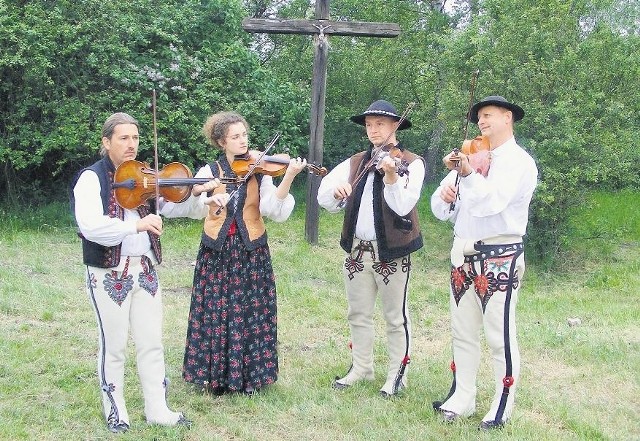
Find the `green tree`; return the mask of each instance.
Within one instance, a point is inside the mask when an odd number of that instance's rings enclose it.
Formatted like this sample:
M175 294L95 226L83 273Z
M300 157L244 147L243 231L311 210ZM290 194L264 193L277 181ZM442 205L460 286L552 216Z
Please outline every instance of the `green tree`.
M157 129L161 162L180 161L191 167L212 159L211 151L200 134L200 129L207 115L218 110L236 110L245 115L254 128L253 143L258 146L271 138L275 129L283 132L281 143L294 153L304 144L304 135L299 128L304 120L306 98L289 82L275 80L259 63L259 58L248 49L250 37L239 25L246 13L238 0L154 2L150 0L134 2L62 1L6 2L0 4L0 73L0 186L11 200L48 200L56 188L64 188L72 173L95 159L98 148L101 124L111 112L126 111L140 120L142 128L141 160L152 157L152 113L150 107L152 89L157 89Z

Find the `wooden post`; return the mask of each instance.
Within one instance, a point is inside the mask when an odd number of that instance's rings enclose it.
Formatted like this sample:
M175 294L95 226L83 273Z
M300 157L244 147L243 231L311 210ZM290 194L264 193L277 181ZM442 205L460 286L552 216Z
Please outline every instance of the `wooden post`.
M310 129L309 160L317 164L323 164L323 145L327 70L328 54L328 41L323 31L319 35L314 35L314 55L311 112ZM308 243L317 244L318 240L319 218L319 207L317 201L317 195L321 177L309 173L307 184L306 210L305 217L305 237ZM316 17L328 18L328 8L323 8L329 2L316 2Z
M350 36L361 36L387 38L396 37L401 32L398 24L388 23L360 22L339 22L329 20L329 0L315 0L315 20L248 19L243 20L243 29L248 32L261 33L296 34L314 35L314 53L312 94L310 118L310 130L309 153L308 161L318 164L322 164L323 156L323 146L328 46L327 35ZM305 232L306 240L312 244L317 244L318 240L319 209L317 201L317 193L321 178L310 173L307 184L306 205Z

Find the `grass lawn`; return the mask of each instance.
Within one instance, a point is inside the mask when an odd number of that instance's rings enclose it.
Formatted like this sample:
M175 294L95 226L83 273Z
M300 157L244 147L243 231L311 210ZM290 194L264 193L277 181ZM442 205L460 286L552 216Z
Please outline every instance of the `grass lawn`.
M343 253L338 244L342 215L321 214L319 245L311 246L304 241L304 207L299 206L289 222L267 224L278 289L280 381L254 397L236 396L211 397L181 381L181 370L193 268L202 226L200 221L166 220L163 238L164 262L159 268L165 307L165 346L170 406L185 413L194 423L191 430L149 426L144 421L142 397L130 343L125 390L132 427L120 440L468 440L482 439L543 440L640 440L640 197L639 193L593 194L588 205L574 214L568 254L555 270L544 270L529 261L518 305L518 335L522 356L522 374L513 419L503 430L480 434L476 427L489 405L493 387L490 361L485 350L479 377L478 415L447 426L433 413L430 402L445 397L451 384L448 299L448 258L452 227L433 218L428 208L429 189L425 189L421 206L421 221L426 246L414 255L410 302L414 341L408 388L401 398L386 400L378 396L387 369L383 321L377 309L376 381L338 392L331 389L332 378L345 372L350 363L346 307L340 269ZM101 412L96 369L97 332L94 316L85 293L80 243L64 206L56 205L21 213L0 209L0 360L0 440L91 440L116 439L107 430ZM567 320L579 318L579 325L571 326Z

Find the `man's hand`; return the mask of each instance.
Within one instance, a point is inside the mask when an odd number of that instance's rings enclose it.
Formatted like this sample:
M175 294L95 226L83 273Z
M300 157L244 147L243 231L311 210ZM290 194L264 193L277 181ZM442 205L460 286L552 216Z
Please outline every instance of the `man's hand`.
M345 183L338 185L334 190L334 198L337 200L343 200L349 197L352 192L352 188L351 184L347 183Z
M458 188L451 184L444 186L441 190L440 194L440 198L445 202L450 204L454 202L456 198L457 193L457 189Z
M399 176L397 173L397 163L395 159L390 156L386 156L378 163L378 168L382 170L385 174L384 181L387 184L393 184L397 181Z
M158 215L154 214L150 214L136 221L136 226L137 232L148 231L153 233L159 236L162 234L163 224L162 218Z
M447 169L452 170L457 170L461 176L466 176L473 172L473 170L469 162L468 156L458 150L454 150L443 158L443 162Z

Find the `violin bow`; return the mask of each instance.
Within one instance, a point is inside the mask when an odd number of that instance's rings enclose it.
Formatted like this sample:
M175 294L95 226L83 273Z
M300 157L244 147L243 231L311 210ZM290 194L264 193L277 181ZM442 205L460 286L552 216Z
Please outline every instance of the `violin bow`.
M465 120L464 133L463 141L467 139L469 120L470 113L473 106L473 102L475 93L475 89L477 84L477 80L479 76L479 69L476 69L472 77L470 88L470 94L468 110ZM459 192L457 192L454 201L450 203L449 212L454 211L457 199L459 198ZM458 170L455 179L454 185L456 188L459 184L460 178L460 173ZM453 152L458 153L459 149L455 148ZM456 161L456 167L460 166L459 165L460 161Z
M159 199L160 195L159 176L158 153L158 143L156 115L156 92L155 87L152 92L152 103L153 125L153 132L154 154L154 169L156 178L155 189L155 202L156 214L159 215Z
M244 176L234 191L230 193L230 199L237 193L243 184L245 184L254 172L260 162L264 157L273 147L281 135L280 132L276 132L276 133L270 142L265 149L260 155L255 162ZM220 214L223 208L224 207L220 206L215 214L218 215Z
M479 69L476 69L473 75L471 84L470 89L470 96L467 117L465 118L464 137L463 139L467 139L470 112L472 107L473 107L473 103L477 82L479 75Z

